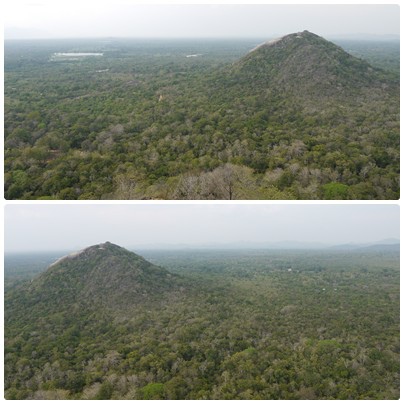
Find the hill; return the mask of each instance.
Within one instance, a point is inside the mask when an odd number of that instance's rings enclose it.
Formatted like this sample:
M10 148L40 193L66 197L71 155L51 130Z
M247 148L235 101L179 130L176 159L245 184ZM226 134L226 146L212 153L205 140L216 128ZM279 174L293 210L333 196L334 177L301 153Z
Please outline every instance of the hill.
M340 100L348 100L352 103L381 97L391 91L392 84L385 73L379 69L373 68L370 64L347 53L340 47L308 31L298 32L265 43L255 48L233 66L231 72L234 78L242 84L251 86L261 93L268 91L272 94L278 94L285 98L292 95L301 99L306 103L315 100L323 101L329 99L333 102Z
M394 252L396 253L400 253L400 244L378 244L370 246L369 246L359 249L359 251L371 252L388 253Z
M178 277L150 263L138 255L114 244L107 242L89 247L61 258L49 266L47 270L31 281L29 285L25 287L26 299L25 304L32 310L62 311L80 308L89 310L102 308L108 310L131 306L152 300L154 296L167 292L175 288Z
M50 266L47 271L31 284L30 291L34 293L41 293L45 290L46 299L62 299L73 302L84 301L90 305L110 305L128 304L142 300L157 293L169 290L175 283L172 275L163 269L151 264L138 255L111 243L107 242L98 245L92 246L68 256L63 257Z

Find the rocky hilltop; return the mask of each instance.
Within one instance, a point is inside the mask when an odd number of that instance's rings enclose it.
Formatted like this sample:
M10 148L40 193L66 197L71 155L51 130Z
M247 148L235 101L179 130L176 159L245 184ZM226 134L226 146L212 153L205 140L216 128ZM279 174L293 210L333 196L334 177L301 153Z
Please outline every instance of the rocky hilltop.
M103 308L112 309L126 307L153 300L165 293L177 288L178 276L173 275L164 269L154 265L138 255L110 242L106 242L89 247L61 258L49 266L47 270L31 281L29 285L24 287L25 302L19 302L18 307L22 304L38 312L44 310L55 312L80 308L88 310Z
M394 86L389 81L384 72L373 67L365 61L351 55L335 44L319 36L308 31L304 31L287 35L264 43L251 50L248 54L233 65L230 72L231 76L245 87L256 90L256 92L269 92L287 97L291 96L302 98L306 101L330 98L334 101L338 99L357 101L361 98L365 100L381 98L389 93Z

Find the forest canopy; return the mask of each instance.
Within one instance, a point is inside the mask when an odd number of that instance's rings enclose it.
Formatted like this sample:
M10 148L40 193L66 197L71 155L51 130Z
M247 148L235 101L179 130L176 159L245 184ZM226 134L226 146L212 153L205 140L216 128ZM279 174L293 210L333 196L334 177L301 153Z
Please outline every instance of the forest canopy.
M284 47L264 47L249 53L260 41L248 40L230 41L94 40L5 41L5 199L399 199L399 43L373 44L351 41L341 43L354 57L333 44L314 35L303 33L306 46L299 48L293 40Z
M9 399L398 399L400 377L399 254L398 247L350 250L296 251L243 250L211 251L148 251L143 254L151 264L129 252L103 246L104 250L86 250L81 257L62 260L33 278L24 262L29 262L29 256L5 261L9 281L5 293L5 396ZM127 299L131 289L136 291L132 299ZM12 283L13 271L20 279ZM105 274L104 282L99 282L99 274ZM26 267L26 280L21 279ZM133 275L127 278L130 267Z

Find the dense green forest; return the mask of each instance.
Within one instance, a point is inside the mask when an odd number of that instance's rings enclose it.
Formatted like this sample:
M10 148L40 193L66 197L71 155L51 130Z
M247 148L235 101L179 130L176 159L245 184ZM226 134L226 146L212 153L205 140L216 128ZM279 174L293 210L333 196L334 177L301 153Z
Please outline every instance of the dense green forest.
M241 251L144 251L147 262L139 256L107 242L59 261L33 279L27 273L29 256L6 258L5 267L9 278L27 272L26 280L7 283L5 294L5 395L10 399L366 399L399 399L399 248L360 249L351 251L288 251L251 250Z
M397 199L399 195L399 42L340 41L349 53L313 34L305 32L286 37L270 46L264 45L251 52L263 40L206 40L180 41L115 39L87 40L5 41L5 198L10 199ZM100 53L92 56L76 56L77 52Z

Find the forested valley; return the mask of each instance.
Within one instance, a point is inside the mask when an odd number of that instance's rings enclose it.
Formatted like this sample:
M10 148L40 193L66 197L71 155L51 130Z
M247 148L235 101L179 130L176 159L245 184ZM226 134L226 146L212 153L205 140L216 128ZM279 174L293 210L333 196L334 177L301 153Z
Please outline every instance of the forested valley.
M230 250L142 251L144 258L110 243L104 243L63 258L46 268L55 259L54 253L5 257L5 395L10 399L399 399L399 356L400 346L399 323L399 246L378 246L353 250Z
M5 199L399 199L399 42L342 41L338 44L348 51L306 31L254 49L262 40L182 40L174 41L133 39L5 41Z

